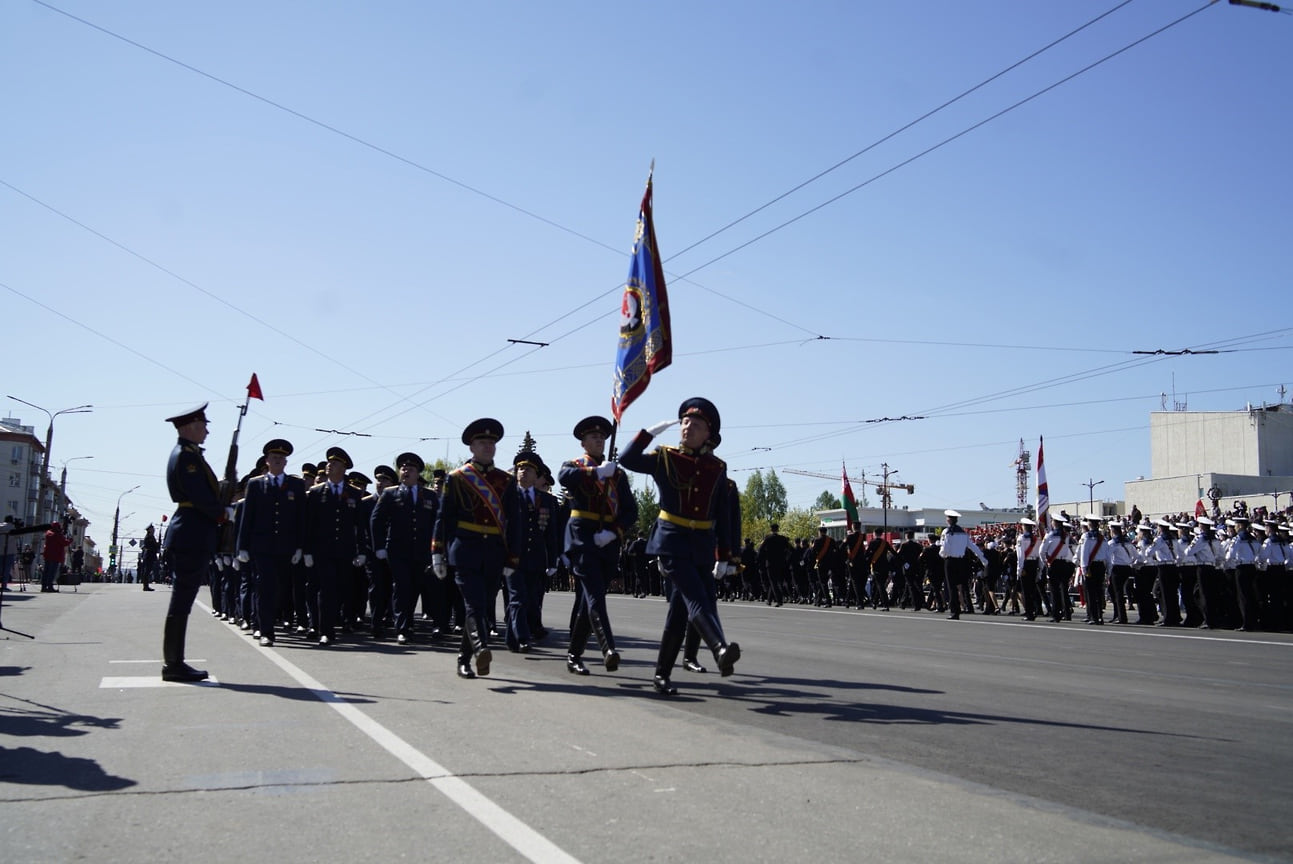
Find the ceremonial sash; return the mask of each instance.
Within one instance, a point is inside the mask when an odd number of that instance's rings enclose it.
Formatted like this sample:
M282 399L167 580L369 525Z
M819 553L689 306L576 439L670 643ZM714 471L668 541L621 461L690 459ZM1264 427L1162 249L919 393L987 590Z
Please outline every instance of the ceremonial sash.
M1103 541L1101 536L1097 534L1094 548L1092 549L1085 566L1089 566L1095 559L1102 545Z
M864 535L860 534L854 544L849 547L848 557L850 561L854 560L858 552L860 551L864 541Z
M879 543L876 550L872 555L870 559L870 566L874 568L875 565L888 546L887 542L882 540L880 544Z
M474 491L484 504L498 526L502 527L505 523L503 516L503 506L501 498L486 478L479 473L471 463L467 463L454 471L466 482L468 488Z
M1051 554L1047 556L1046 562L1049 567L1056 559L1065 545L1062 539L1057 545L1055 549Z
M599 514L598 518L609 517L613 519L618 513L618 485L615 481L615 475L604 481L594 474L592 478L598 490L605 496L610 512L605 514ZM586 454L573 461L582 467L596 469L597 465L592 462L590 456Z
M815 563L820 563L822 559L828 552L832 543L832 539L828 535L825 539L819 551L815 557Z
M1030 542L1024 554L1025 559L1029 558L1037 544L1038 538L1034 535L1030 535Z

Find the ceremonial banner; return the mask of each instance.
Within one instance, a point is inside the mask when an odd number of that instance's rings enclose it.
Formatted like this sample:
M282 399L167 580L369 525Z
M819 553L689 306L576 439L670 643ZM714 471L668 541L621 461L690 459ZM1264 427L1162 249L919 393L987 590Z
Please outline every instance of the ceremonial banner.
M253 373L250 381L247 386L248 396L248 400L253 399L257 399L263 401L263 396L257 375Z
M846 468L842 465L842 495L843 507L846 514L847 528L851 531L855 525L859 525L859 516L856 501L847 474Z
M628 277L622 295L617 358L615 367L611 410L617 425L628 405L646 389L652 374L665 368L671 363L672 347L669 310L665 283L660 256L656 244L652 212L652 179L649 175L638 218Z
M1039 442L1037 462L1037 499L1036 503L1037 521L1043 533L1049 528L1047 520L1049 505L1048 487L1045 472L1043 447L1044 439L1039 435Z

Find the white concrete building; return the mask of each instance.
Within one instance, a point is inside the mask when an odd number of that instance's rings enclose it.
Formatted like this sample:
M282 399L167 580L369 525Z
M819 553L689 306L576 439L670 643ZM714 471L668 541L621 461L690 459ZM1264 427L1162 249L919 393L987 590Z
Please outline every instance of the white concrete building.
M9 514L29 524L36 524L40 489L40 473L44 452L44 444L35 436L33 427L23 425L19 419L13 418L0 419L0 468L3 472L3 483L0 487L0 519Z

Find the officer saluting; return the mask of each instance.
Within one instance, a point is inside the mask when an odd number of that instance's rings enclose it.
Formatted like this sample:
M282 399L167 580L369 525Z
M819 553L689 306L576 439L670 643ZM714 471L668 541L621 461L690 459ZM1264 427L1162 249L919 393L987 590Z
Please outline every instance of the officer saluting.
M465 618L458 662L458 676L468 679L489 674L492 655L488 645L486 614L487 588L493 582L511 577L519 563L518 553L523 544L519 492L514 477L494 465L496 442L504 436L502 424L491 418L481 418L466 426L461 441L470 448L472 459L448 474L432 543L432 564L436 577L442 580L448 577L448 566L454 567L455 582L464 600Z
M167 681L194 682L206 679L209 673L189 667L184 661L186 629L190 611L218 542L218 527L228 519L228 513L220 502L218 480L202 454L202 446L208 435L205 404L193 410L166 419L176 427L178 440L170 455L167 468L167 483L170 496L177 506L165 538L164 546L174 575L172 592L164 625L162 680Z
M667 696L678 693L670 681L671 671L684 638L687 624L692 623L710 648L723 677L731 675L741 655L739 644L726 642L713 597L706 590L700 574L713 568L716 578L727 575L737 546L741 526L732 524L725 463L712 454L721 441L719 413L711 401L698 397L684 401L678 411L678 420L664 421L639 432L621 454L620 464L629 470L651 475L658 486L661 509L646 552L657 557L663 575L671 581L671 594L653 682L655 691ZM653 438L681 420L680 446L659 446L649 453L643 452Z

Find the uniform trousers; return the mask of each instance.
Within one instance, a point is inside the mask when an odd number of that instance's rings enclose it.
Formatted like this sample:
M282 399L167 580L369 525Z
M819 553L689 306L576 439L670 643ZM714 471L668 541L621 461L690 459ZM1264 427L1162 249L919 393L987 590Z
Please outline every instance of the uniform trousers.
M1106 578L1106 564L1102 561L1093 561L1086 567L1083 584L1086 597L1088 620L1103 622L1104 604L1104 586Z
M1235 582L1242 625L1244 630L1256 630L1260 625L1260 619L1256 585L1257 573L1255 564L1239 564L1235 571Z
M961 611L961 589L968 587L969 571L968 562L963 558L948 558L943 560L945 565L945 578L948 604L952 615L959 615Z
M173 575L172 590L168 606L167 616L188 616L204 579L208 564L208 555L171 548L169 555Z
M1158 619L1157 610L1152 590L1157 582L1157 566L1145 566L1136 571L1134 584L1138 617L1137 624L1153 625Z
M338 558L326 555L314 556L314 566L307 569L308 608L310 620L317 622L317 629L320 635L327 636L330 640L335 639L336 624L341 608L343 587L350 576L351 560L347 558Z
M1058 622L1071 615L1068 606L1069 602L1068 589L1076 568L1073 562L1058 558L1048 564L1047 568L1050 593L1051 615L1052 620Z
M1163 614L1163 623L1167 626L1178 626L1182 623L1179 597L1180 581L1179 569L1175 563L1159 563L1158 568L1158 582Z
M505 551L501 537L492 535L475 535L470 538L455 537L449 546L449 560L454 569L454 580L464 603L464 619L459 664L468 662L475 652L487 647L489 634L486 605L489 601L489 588L491 583L500 581L505 559Z
M372 615L372 626L374 631L378 631L385 626L387 617L391 615L392 579L388 561L374 558L368 562L368 600Z
M262 636L273 639L280 600L284 586L290 583L292 576L291 552L281 553L270 552L259 554L252 552L255 576L256 622Z
M418 580L426 568L426 562L402 555L388 553L387 563L391 575L392 593L392 604L394 611L396 633L408 635L412 632L414 611L418 594Z
M610 650L615 643L606 605L607 586L617 573L618 558L620 543L612 542L603 547L589 546L571 547L567 552L577 583L577 591L584 604L576 610L572 623L569 653L576 657L581 657L590 632L594 632L599 623L603 629L599 637L603 650Z
M707 588L704 579L708 572L702 572L691 559L661 555L658 560L662 576L669 581L668 605L665 624L666 639L677 638L680 644L688 623L693 623L699 634L716 639L719 644L726 644L714 596ZM674 658L663 658L669 662L665 668L670 668Z
M1114 608L1114 620L1124 624L1128 623L1126 602L1127 598L1128 583L1134 573L1130 565L1114 565L1111 575L1112 600Z

